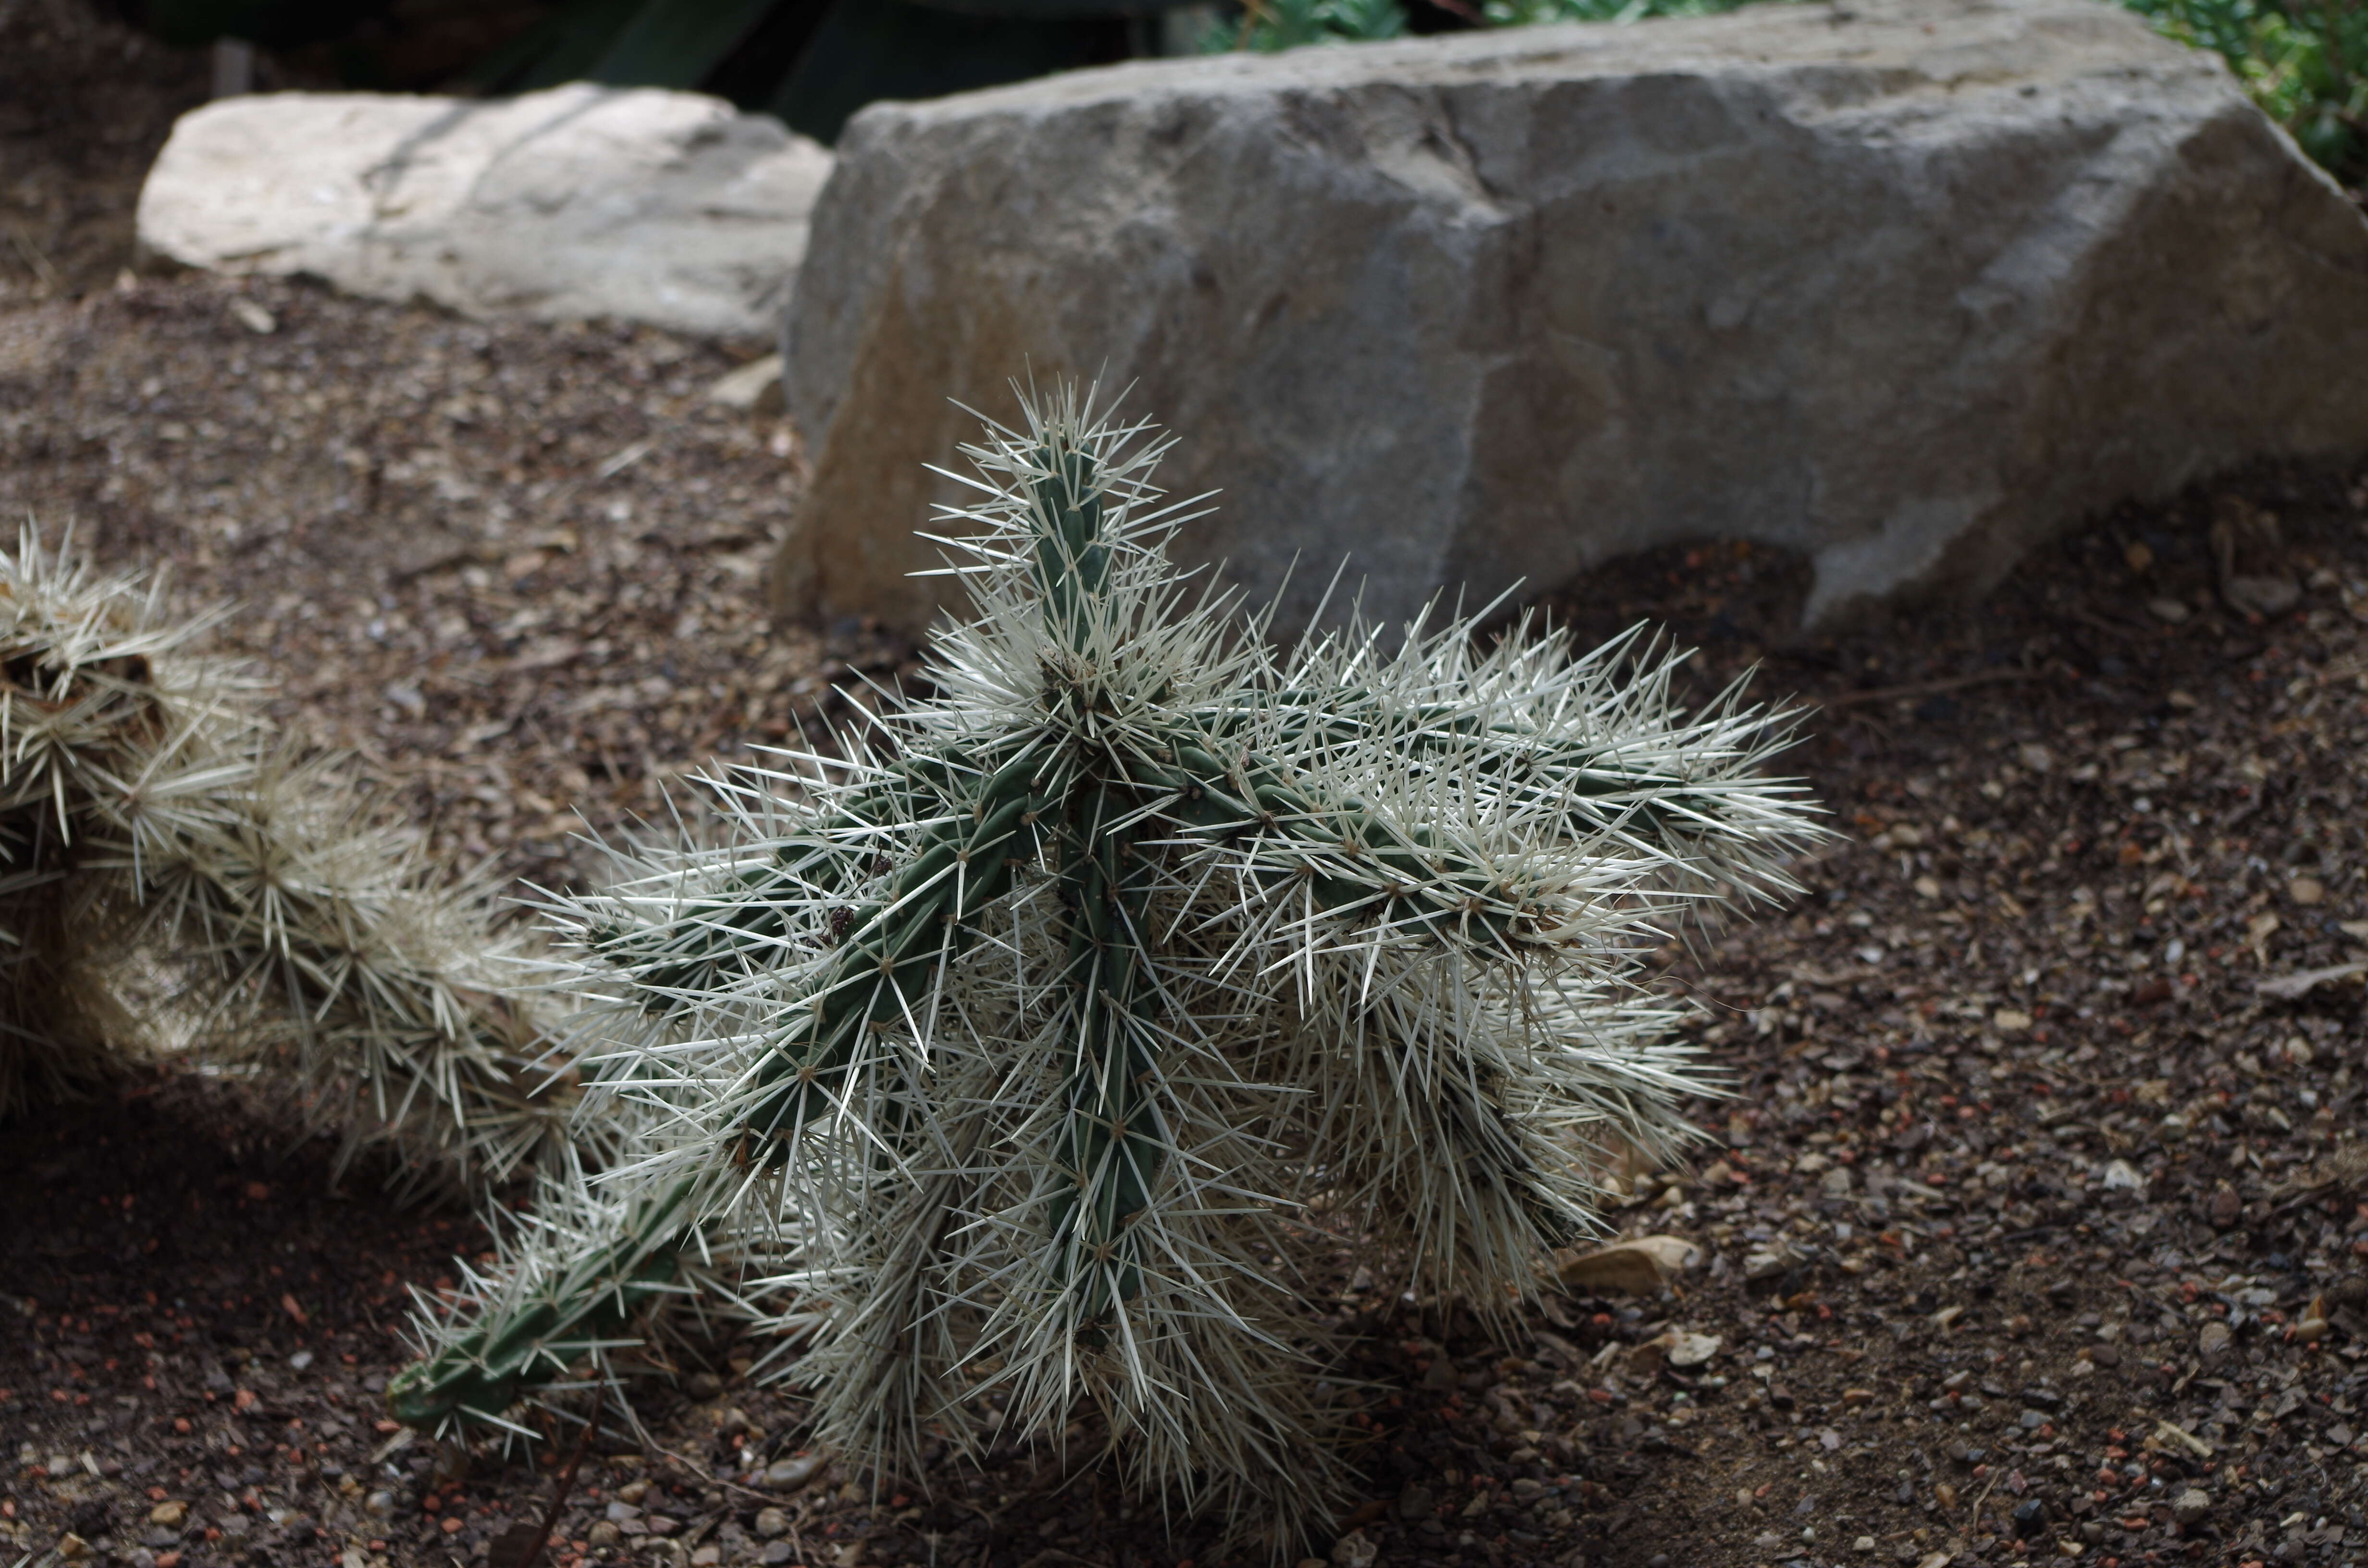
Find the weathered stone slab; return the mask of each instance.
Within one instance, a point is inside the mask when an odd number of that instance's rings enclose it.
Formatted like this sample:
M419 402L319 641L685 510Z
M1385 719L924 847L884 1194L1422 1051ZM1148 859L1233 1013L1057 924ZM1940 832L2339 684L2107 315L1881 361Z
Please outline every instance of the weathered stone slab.
M1300 560L1284 620L1304 616L1345 552L1380 612L1408 613L1440 588L1551 587L1610 555L1685 538L1745 537L1808 552L1816 567L1813 618L1917 588L1980 589L2032 541L2095 509L2259 455L2368 448L2368 222L2246 101L2214 56L2164 41L2123 10L2089 0L1866 0L1843 6L1774 4L1704 19L1536 29L1116 67L859 115L842 142L786 325L788 403L816 454L814 485L776 578L781 608L924 620L945 580L905 580L936 551L913 539L969 420L946 400L1007 410L1008 377L1104 374L1185 438L1167 472L1179 491L1223 485L1223 509L1180 542L1263 592Z
M484 100L361 94L277 94L223 99L182 117L151 172L137 210L140 238L152 250L188 265L232 272L312 273L356 294L398 300L422 296L464 313L561 319L613 316L703 335L760 335L774 332L806 243L808 214L832 165L830 153L765 117L740 115L724 102L693 94L575 85L510 99Z

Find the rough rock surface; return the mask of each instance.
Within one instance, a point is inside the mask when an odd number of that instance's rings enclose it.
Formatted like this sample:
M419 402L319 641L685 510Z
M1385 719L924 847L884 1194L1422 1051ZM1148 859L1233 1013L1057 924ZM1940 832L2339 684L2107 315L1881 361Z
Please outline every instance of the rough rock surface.
M1409 613L1440 589L1550 588L1602 558L1681 539L1739 537L1805 550L1816 563L1813 619L1904 588L1986 588L2035 539L2122 497L2157 494L2249 456L2368 447L2368 222L2240 95L2214 57L2163 41L2128 13L2085 0L1873 0L1620 27L1575 27L1116 67L859 115L842 142L786 325L789 405L815 453L814 486L775 576L780 608L923 620L944 580L905 581L937 554L910 532L952 488L921 466L947 462L969 419L946 400L1008 412L1007 378L1104 371L1136 408L1189 435L1169 475L1180 491L1225 486L1223 512L1186 531L1183 549L1269 592L1299 559L1283 621L1304 618L1346 553L1377 612Z
M225 271L316 274L352 292L396 301L420 295L464 313L564 319L612 316L697 334L771 333L805 247L809 211L831 168L831 153L769 119L696 94L575 85L502 101L359 94L276 94L223 99L179 119L141 193L137 227L145 247L185 264Z

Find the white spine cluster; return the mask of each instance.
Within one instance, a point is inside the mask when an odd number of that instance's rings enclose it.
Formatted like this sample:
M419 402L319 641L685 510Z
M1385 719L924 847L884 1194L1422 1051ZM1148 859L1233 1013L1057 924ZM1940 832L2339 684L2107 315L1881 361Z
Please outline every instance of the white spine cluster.
M1459 1292L1488 1312L1531 1297L1546 1249L1597 1229L1598 1176L1614 1147L1668 1152L1686 1136L1678 1103L1708 1081L1637 977L1638 955L1698 910L1783 892L1787 858L1821 831L1799 785L1761 776L1789 727L1731 692L1690 716L1669 699L1674 658L1631 638L1583 658L1530 622L1486 645L1468 618L1389 638L1361 622L1280 653L1230 597L1195 588L1163 550L1193 503L1167 504L1149 478L1163 444L1065 394L966 451L975 499L944 519L976 613L936 640L925 699L894 706L823 752L721 779L724 848L664 854L607 894L562 903L560 919L584 963L588 1124L633 1127L631 1147L552 1201L561 1216L421 1327L427 1355L392 1391L397 1415L426 1426L484 1417L631 1333L641 1302L732 1273L743 1306L812 1338L786 1374L814 1390L819 1437L874 1471L913 1472L930 1439L1054 1438L1089 1403L1143 1491L1273 1524L1278 1551L1335 1506L1345 1478L1313 1380L1323 1349L1295 1293L1301 1261L1362 1236L1393 1288Z

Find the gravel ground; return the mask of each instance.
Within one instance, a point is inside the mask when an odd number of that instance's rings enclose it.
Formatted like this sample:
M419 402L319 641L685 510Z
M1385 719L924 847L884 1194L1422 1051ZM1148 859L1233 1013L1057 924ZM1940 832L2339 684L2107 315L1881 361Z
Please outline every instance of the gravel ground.
M895 673L905 650L851 623L826 636L768 631L757 581L795 494L798 452L788 426L728 414L705 401L705 389L761 346L697 344L644 329L475 324L430 312L357 303L301 284L143 280L0 315L0 508L126 570L169 566L175 598L191 610L233 603L216 646L272 675L279 716L387 781L456 862L498 857L513 876L546 886L598 874L598 858L568 835L665 820L682 774L786 737L829 705L831 685Z
M2368 1221L2356 1142L2367 914L2353 778L2368 710L2368 482L2327 469L2264 472L2109 519L2035 558L1982 607L1807 640L1789 634L1800 572L1729 548L1665 553L1601 575L1563 607L1590 638L1650 617L1697 646L1701 690L1759 661L1764 686L1824 704L1795 756L1850 836L1801 871L1809 891L1790 908L1664 955L1738 1093L1697 1110L1711 1142L1690 1170L1640 1176L1620 1226L1698 1248L1696 1266L1651 1299L1570 1294L1512 1345L1485 1343L1452 1303L1378 1301L1346 1257L1317 1311L1344 1333L1350 1372L1383 1385L1362 1454L1371 1496L1332 1561L1415 1564L2356 1562L2368 1553L2359 1432ZM419 820L524 880L577 876L556 818L621 823L683 764L781 733L852 667L893 675L904 653L863 629L771 636L754 580L798 474L788 432L708 409L700 391L735 354L650 334L487 327L304 290L181 279L2 314L1 501L58 519L111 562L173 561L190 601L244 595L219 637L278 681L292 724L366 754ZM20 1465L0 1486L0 1533L37 1559L68 1535L119 1562L475 1563L553 1494L552 1466L388 1447L374 1397L400 1359L397 1282L436 1286L445 1256L483 1244L463 1218L397 1210L363 1186L332 1197L317 1149L289 1150L232 1087L168 1077L0 1136L0 1249L15 1328L0 1346L0 1426ZM1102 1471L1022 1451L882 1500L803 1450L800 1403L737 1379L752 1347L723 1344L588 1457L558 1523L556 1561L1001 1564L1212 1562L1201 1527L1132 1517ZM2230 608L2214 557L2216 523L2244 602L2299 590L2275 619Z
M1316 1554L1340 1568L1819 1564L2340 1564L2367 1562L2368 1184L2359 1140L2368 903L2356 778L2368 709L2368 474L2325 468L2263 471L2112 517L2039 554L1984 604L1808 639L1789 631L1804 584L1794 565L1728 548L1667 552L1600 574L1562 607L1589 639L1653 618L1695 646L1702 691L1757 661L1765 688L1822 703L1795 757L1846 830L1790 907L1663 955L1737 1094L1695 1108L1707 1142L1688 1170L1638 1174L1620 1229L1688 1243L1694 1265L1656 1293L1561 1296L1511 1344L1484 1342L1452 1302L1381 1301L1348 1256L1310 1308L1341 1331L1348 1372L1380 1385L1360 1454L1370 1499ZM908 652L863 625L773 633L756 584L801 472L793 432L709 407L702 389L757 348L606 328L489 327L288 286L118 277L135 169L201 73L108 33L43 34L71 0L1 6L1 94L17 214L60 213L39 267L0 262L0 504L127 568L170 562L184 603L237 602L215 640L270 677L292 728L355 754L447 852L544 885L598 872L565 831L659 814L685 769L785 735L833 705L832 685L905 668ZM364 1179L333 1193L324 1144L294 1145L235 1085L165 1073L0 1135L0 1563L497 1565L559 1493L563 1451L529 1460L405 1446L379 1413L407 1283L433 1290L484 1238L465 1215L395 1208ZM879 1499L804 1447L799 1401L741 1378L753 1346L719 1343L602 1436L565 1490L550 1562L1213 1567L1207 1528L1130 1513L1101 1470L1020 1450ZM120 110L121 136L45 134L65 111Z

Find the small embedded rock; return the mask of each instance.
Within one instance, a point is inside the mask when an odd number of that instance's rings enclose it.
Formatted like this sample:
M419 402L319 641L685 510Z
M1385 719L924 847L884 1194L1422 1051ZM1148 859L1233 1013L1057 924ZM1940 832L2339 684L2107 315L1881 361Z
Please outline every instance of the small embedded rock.
M824 1467L826 1461L821 1455L809 1455L774 1461L763 1471L763 1483L769 1489L787 1491L802 1487L813 1480Z
M1330 1560L1333 1568L1372 1568L1379 1555L1378 1546L1360 1529L1351 1531L1337 1540L1331 1550Z

